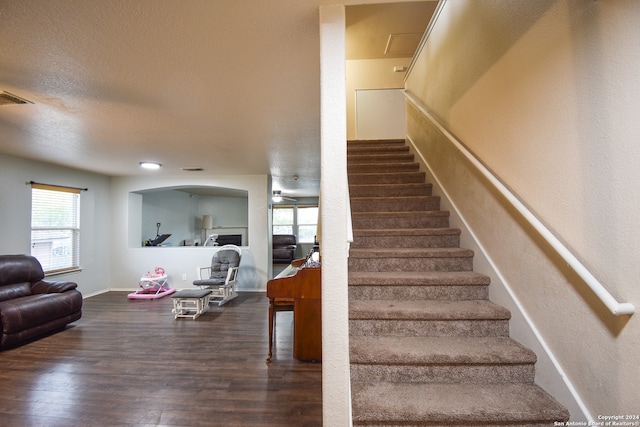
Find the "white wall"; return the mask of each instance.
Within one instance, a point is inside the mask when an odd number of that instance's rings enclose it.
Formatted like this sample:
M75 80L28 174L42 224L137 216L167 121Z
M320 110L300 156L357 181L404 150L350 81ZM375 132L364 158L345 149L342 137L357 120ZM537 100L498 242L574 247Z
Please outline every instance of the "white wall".
M356 91L356 139L361 140L404 139L406 135L406 127L405 98L403 89L367 89Z
M348 187L347 180L346 155L345 60L345 11L342 5L320 6L321 108L321 156L320 217L319 230L322 260L322 333L323 366L322 370L323 402L323 426L351 426L351 406L348 319L347 214ZM323 198L322 194L331 196Z
M639 274L640 206L640 123L640 86L636 75L640 65L640 31L640 2L549 1L517 2L509 0L459 0L447 2L405 85L442 124L480 157L565 242L615 297L640 307ZM539 356L536 380L569 406L574 420L597 419L597 415L637 413L640 369L636 366L640 349L640 318L612 316L584 284L513 210L449 148L416 111L409 108L409 135L432 166L435 174L486 252L486 260L479 256L475 268L492 276L491 298L513 309L522 308L511 323L512 335L534 348ZM554 368L566 375L564 383ZM468 239L464 245L478 246Z
M82 171L0 154L0 236L0 254L11 254L30 253L31 219L31 186L25 184L30 181L89 189L81 193L81 218L80 263L82 271L51 276L47 280L77 282L79 290L85 297L107 288L110 281L111 263L109 247L110 235L110 181L108 177Z
M356 91L366 89L380 89L403 88L405 72L395 72L393 67L408 67L412 58L397 58L395 59L357 60L350 60L346 61L346 101L347 123L347 139L351 140L356 139Z
M174 190L166 190L157 192L143 193L141 211L138 211L141 218L141 234L137 235L138 239L134 246L138 247L143 246L145 240L154 239L158 232L157 224L160 223L159 234L171 234L171 236L162 243L180 247L185 239L201 238L202 231L196 227L196 219L200 216L196 199L192 198L185 192ZM132 236L131 241L135 241ZM131 216L135 215L131 212Z
M212 186L232 188L248 191L248 231L248 246L242 247L242 257L238 280L238 289L246 291L266 290L270 260L268 254L268 223L267 219L268 199L267 176L258 175L242 176L221 176L189 178L185 177L168 177L158 178L151 174L147 177L112 177L111 198L111 214L112 218L111 253L114 268L109 285L110 289L135 289L141 275L157 266L164 267L169 276L169 281L172 286L178 288L190 287L195 279L196 267L209 265L213 254L217 249L213 247L134 247L130 246L129 225L135 227L133 235L140 232L140 223L129 222L129 203L141 204L137 197L132 199L129 193L152 188L179 186ZM186 280L182 280L182 274L186 274Z

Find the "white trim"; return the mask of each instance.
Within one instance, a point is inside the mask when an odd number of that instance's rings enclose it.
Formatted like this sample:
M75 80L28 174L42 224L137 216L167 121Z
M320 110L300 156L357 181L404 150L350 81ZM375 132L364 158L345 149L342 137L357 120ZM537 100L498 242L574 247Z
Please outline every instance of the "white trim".
M87 294L83 294L83 299L89 298L95 296L106 293L112 291L116 291L119 289L101 289L101 290L91 293ZM133 291L136 289L125 289L128 291Z

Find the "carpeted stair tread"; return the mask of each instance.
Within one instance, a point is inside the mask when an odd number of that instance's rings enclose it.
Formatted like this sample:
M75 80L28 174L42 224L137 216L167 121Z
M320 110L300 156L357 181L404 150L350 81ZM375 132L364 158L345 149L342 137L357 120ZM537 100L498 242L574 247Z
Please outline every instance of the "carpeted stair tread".
M535 353L508 337L417 337L371 336L351 336L350 341L350 357L351 363L366 364L416 365L429 364L532 364L537 360Z
M349 275L349 299L354 300L360 299L379 300L418 300L422 299L441 300L487 300L490 277L471 271L450 272L446 271L417 272L405 271L376 272L360 271L351 271Z
M354 382L352 386L353 412L353 425L384 426L440 426L444 425L485 426L534 426L552 425L556 421L566 421L569 417L568 411L542 389L533 384L407 384L387 383L365 384Z
M474 256L473 250L461 248L355 248L350 250L349 257L353 259L364 258L371 258L369 259L382 258L386 259L393 258L401 258L405 259L416 258L439 258L443 257L450 258L466 258Z
M408 228L420 228L425 227L429 228L436 227L449 227L449 211L437 211L392 212L352 212L352 221L354 230L359 229L386 229L392 227L401 229Z
M348 155L347 160L347 165L363 164L367 164L371 163L395 161L400 162L414 162L414 155L407 150L395 153L385 153L367 154L361 153Z
M355 202L372 201L386 201L390 202L401 203L417 199L424 199L428 200L435 199L439 199L439 196L421 195L417 196L396 196L392 197L382 196L376 196L354 197L351 198L351 204L354 204Z
M349 173L349 183L353 185L368 184L386 184L415 183L425 183L426 172L414 171L412 172L402 172L372 173L371 172L365 173Z
M535 378L535 368L536 356L532 351L505 336L500 337L436 336L412 336L408 337L386 336L366 336L360 335L350 337L350 357L352 381L369 383L382 382L407 383L465 383L469 384L492 383L533 383Z
M420 211L404 212L400 211L394 212L352 212L352 217L359 218L372 218L376 219L397 218L404 218L427 217L444 217L449 218L450 214L449 211L438 210L436 211Z
M439 210L440 204L440 196L404 196L400 197L351 197L351 212L395 212L423 210L427 211L434 210Z
M473 251L456 247L419 247L406 248L402 247L386 248L365 248L351 247L348 262L348 271L471 271L473 267Z
M424 183L387 183L385 184L368 184L350 185L349 190L351 197L380 197L384 195L391 197L396 196L404 196L423 195L427 196L432 195L432 185Z
M453 301L431 300L350 300L349 305L349 318L356 320L370 319L383 320L508 320L512 316L508 310L487 300Z
M366 286L371 285L380 286L415 285L430 286L453 285L472 285L485 286L490 283L489 277L472 271L438 272L412 272L408 271L390 272L384 272L354 271L349 273L349 286Z
M361 248L426 248L447 247L451 248L460 246L460 229L444 227L436 228L429 228L380 229L362 229L356 228L353 230L354 240L351 245L352 249Z
M398 139L351 139L347 141L347 147L352 149L359 148L369 149L383 147L404 147L408 148L404 139Z
M423 236L446 235L460 235L461 231L457 228L448 228L441 227L437 228L417 228L395 229L354 229L354 238L362 236Z
M391 146L370 147L372 148L362 147L347 147L347 162L349 162L349 159L357 156L368 155L404 155L410 152L409 147L395 146L389 145Z
M419 172L419 163L415 162L374 162L372 163L362 163L348 164L347 169L349 173L382 173L386 172L390 173L403 172Z
M398 149L409 150L405 140L397 139L393 140L353 140L347 141L347 147L348 153L351 151L357 151L361 150L368 153L378 150L385 149Z

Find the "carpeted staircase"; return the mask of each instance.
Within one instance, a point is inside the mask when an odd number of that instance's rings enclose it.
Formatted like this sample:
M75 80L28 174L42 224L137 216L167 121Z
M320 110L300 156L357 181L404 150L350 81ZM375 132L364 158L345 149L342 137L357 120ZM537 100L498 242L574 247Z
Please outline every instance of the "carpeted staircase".
M403 140L385 141L349 141L347 151L354 238L349 257L350 347L353 408L353 424L369 426L549 426L569 418L568 411L534 383L536 354L509 338L509 311L488 300L489 278L473 272L473 251L459 247L460 230L449 228L449 213L440 210L440 199L431 195L431 188Z

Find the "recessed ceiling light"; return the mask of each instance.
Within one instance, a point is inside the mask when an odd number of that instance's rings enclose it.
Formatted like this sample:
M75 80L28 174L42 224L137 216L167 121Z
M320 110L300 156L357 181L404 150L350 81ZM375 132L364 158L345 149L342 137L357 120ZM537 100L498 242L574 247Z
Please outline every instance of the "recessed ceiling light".
M162 166L161 165L160 163L152 162L139 162L140 167L147 169L151 169L153 170L158 169Z

